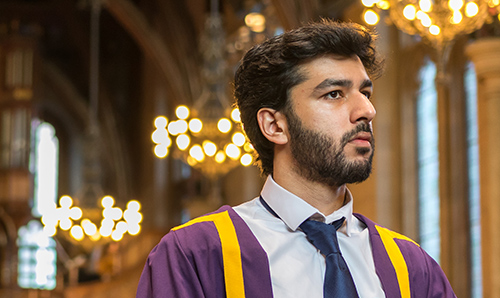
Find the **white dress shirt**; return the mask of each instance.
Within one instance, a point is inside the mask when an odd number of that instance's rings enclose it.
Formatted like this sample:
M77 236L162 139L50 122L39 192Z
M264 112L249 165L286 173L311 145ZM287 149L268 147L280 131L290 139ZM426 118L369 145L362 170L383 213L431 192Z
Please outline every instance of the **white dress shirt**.
M288 298L293 297L323 298L323 284L325 272L325 258L307 239L305 234L298 228L301 223L312 216L316 220L330 223L342 217L346 217L346 224L341 227L337 233L340 249L352 275L359 297L373 298L385 297L380 281L376 273L369 239L368 228L352 214L352 198L349 190L347 194L349 202L341 208L333 213L326 216L300 198L281 187L269 175L261 193L263 198L279 217L273 215L261 204L259 197L235 207L234 209L244 220L268 255L274 297Z

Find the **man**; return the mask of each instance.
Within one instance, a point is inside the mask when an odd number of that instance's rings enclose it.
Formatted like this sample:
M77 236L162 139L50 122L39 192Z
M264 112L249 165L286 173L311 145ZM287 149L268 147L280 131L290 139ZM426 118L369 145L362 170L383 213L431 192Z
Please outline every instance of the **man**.
M370 100L372 92L372 79L378 77L382 64L373 47L374 35L359 25L323 20L283 34L254 47L244 57L235 76L235 95L247 136L255 147L263 174L268 175L260 197L234 208L225 206L213 213L193 220L171 230L151 252L143 272L137 292L137 297L370 297L456 297L440 267L412 240L378 225L363 216L352 213L353 199L345 184L364 181L370 175L374 146L372 123L376 112Z

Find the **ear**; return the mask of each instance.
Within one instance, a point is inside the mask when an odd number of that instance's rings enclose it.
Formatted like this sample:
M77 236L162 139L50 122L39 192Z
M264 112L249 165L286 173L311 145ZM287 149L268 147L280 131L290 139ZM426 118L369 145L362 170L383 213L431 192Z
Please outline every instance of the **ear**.
M287 143L289 139L287 131L287 123L286 118L284 114L280 112L270 108L263 108L258 111L257 116L258 123L261 131L264 136L270 141L274 143L279 145L283 145Z

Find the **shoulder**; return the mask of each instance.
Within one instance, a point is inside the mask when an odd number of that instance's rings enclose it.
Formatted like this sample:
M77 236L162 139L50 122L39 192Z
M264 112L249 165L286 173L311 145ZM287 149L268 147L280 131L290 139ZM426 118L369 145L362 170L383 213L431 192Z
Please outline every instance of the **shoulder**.
M455 297L452 289L444 273L437 262L422 249L419 244L407 237L382 226L359 214L354 214L358 219L365 223L369 231L373 254L376 268L383 284L385 290L396 291L403 293L412 293L412 297Z

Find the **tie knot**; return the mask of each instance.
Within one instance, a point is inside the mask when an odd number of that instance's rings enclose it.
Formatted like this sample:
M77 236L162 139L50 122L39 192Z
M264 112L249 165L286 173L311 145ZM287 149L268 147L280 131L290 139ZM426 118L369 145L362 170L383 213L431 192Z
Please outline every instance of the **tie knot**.
M336 236L337 229L341 227L345 219L344 217L330 224L312 220L306 220L299 226L306 235L309 240L323 255L327 256L333 253L341 253L338 245L337 234Z

